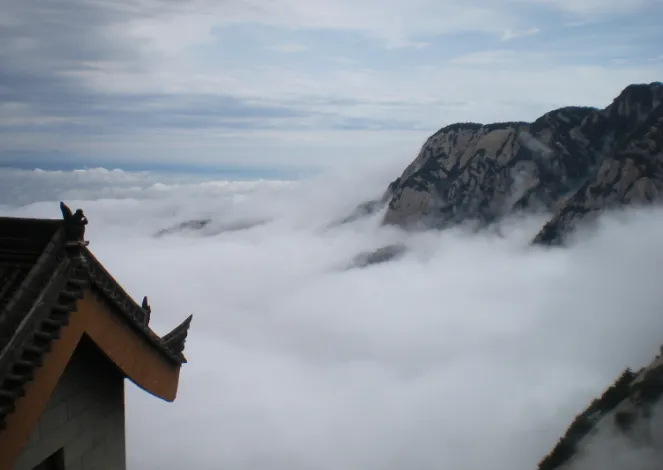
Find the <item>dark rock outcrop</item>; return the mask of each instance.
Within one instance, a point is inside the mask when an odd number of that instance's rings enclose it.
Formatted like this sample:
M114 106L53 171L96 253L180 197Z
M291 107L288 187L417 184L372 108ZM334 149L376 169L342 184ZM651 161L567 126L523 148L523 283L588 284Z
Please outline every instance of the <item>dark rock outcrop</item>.
M200 230L207 226L211 221L211 219L197 219L183 222L176 225L168 228L162 229L155 233L155 237L160 237L170 235L189 230Z
M407 227L428 227L443 228L460 222L471 221L488 224L516 211L546 211L556 214L536 238L537 242L556 243L585 217L616 204L647 203L657 199L663 182L663 156L661 152L663 125L663 83L655 82L650 84L630 85L605 109L582 107L566 107L549 112L532 123L516 122L485 125L470 123L453 124L438 131L427 140L417 157L387 189L383 197L389 201L383 223Z
M593 219L604 209L633 204L648 204L659 200L663 186L663 105L660 105L649 114L648 118L617 144L613 153L603 159L598 168L572 196L563 201L551 220L545 225L536 237L535 242L548 243L557 243L583 220Z
M338 226L354 222L358 220L372 215L383 209L387 201L377 200L370 200L360 204L349 214L331 224L332 227Z
M215 222L209 218L204 219L196 219L183 222L171 227L159 230L153 235L157 238L172 235L190 232L197 232L209 236L227 232L231 232L245 230L264 224L268 220L259 219L251 219L235 221L223 223Z
M388 262L399 258L405 254L408 248L403 244L390 244L377 249L377 250L359 253L354 259L350 268L361 268L377 264Z

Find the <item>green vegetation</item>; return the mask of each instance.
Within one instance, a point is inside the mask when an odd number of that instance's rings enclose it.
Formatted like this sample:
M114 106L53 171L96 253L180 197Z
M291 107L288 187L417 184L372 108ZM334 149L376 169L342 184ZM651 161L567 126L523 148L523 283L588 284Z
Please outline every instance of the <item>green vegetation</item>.
M637 402L642 405L652 405L663 393L663 366L660 366L647 372L641 381L634 385L634 389L636 396Z
M615 414L614 419L616 427L622 431L622 432L626 432L630 430L635 420L635 416L633 412L625 411L620 411Z
M622 401L629 396L631 390L630 386L636 374L627 368L618 378L613 385L604 392L599 399L595 399L585 411L576 417L563 436L549 454L540 461L538 470L553 470L565 463L575 454L579 441L589 433L600 418L612 410Z

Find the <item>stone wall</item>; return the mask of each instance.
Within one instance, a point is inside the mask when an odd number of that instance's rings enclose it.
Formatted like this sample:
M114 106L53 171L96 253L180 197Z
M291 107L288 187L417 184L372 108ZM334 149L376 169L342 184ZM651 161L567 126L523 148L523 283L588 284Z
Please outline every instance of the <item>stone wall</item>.
M84 339L78 347L55 389L26 446L14 465L13 470L31 470L54 453L63 450L66 470L121 470L126 469L124 413L124 382L122 374L94 345L90 340Z

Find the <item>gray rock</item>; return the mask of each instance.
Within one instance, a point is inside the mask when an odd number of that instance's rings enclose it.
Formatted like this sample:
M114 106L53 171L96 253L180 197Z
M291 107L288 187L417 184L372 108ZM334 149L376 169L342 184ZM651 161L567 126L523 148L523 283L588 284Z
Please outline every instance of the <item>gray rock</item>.
M154 237L160 237L174 234L186 231L196 230L200 230L208 226L212 219L197 219L183 222L176 225L168 228L162 229L155 233Z
M549 112L532 123L518 122L491 124L460 123L448 126L435 133L427 140L416 158L395 181L390 184L382 197L389 203L383 222L407 228L442 228L462 222L475 221L484 226L516 211L543 211L556 213L554 217L536 238L536 242L551 243L559 241L586 216L615 204L648 203L658 198L663 177L660 171L663 85L657 82L644 85L630 85L605 109L582 107L566 107Z
M231 232L245 230L264 224L268 220L258 219L242 220L227 222L218 222L208 219L197 219L183 222L171 227L160 230L153 235L158 238L165 236L189 232L195 232L205 236L212 236L227 232Z
M663 191L663 105L659 105L627 137L618 142L614 151L603 159L595 172L590 175L585 182L572 196L561 201L551 220L541 230L534 240L538 243L557 244L563 241L566 235L580 224L592 221L605 209L628 205L643 205L658 202Z
M355 257L351 265L351 268L361 268L394 260L404 255L408 248L403 244L390 244L373 251L362 252Z
M379 200L371 200L360 204L348 215L331 224L332 227L348 224L372 215L383 209L386 203L386 202Z

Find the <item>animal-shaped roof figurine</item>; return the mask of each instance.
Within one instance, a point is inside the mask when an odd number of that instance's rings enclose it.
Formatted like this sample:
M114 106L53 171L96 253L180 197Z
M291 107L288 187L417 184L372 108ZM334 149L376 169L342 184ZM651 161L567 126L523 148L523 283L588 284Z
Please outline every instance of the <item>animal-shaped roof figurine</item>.
M144 296L141 307L144 311L146 315L145 320L145 325L149 324L150 317L151 313L151 307L149 304L148 297Z
M77 209L73 214L69 207L64 202L60 202L60 208L63 216L65 233L68 244L72 245L80 245L85 246L89 245L89 242L84 240L85 226L89 223L82 209Z

